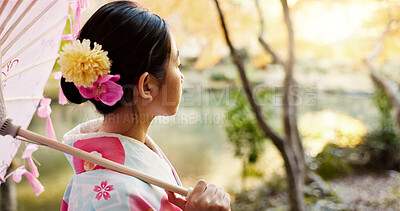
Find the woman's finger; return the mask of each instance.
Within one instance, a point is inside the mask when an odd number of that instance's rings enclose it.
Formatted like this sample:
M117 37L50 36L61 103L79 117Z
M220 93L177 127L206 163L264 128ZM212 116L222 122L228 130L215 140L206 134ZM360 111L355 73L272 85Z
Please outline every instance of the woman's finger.
M216 200L221 201L225 200L224 199L225 193L223 189L224 188L217 188L216 193L215 191L215 196Z
M204 192L204 195L209 198L211 199L212 196L213 198L216 192L217 188L214 184L211 184L207 186Z
M207 184L205 180L199 180L196 184L192 191L188 194L187 198L188 202L191 198L195 197L195 198L203 194L203 193L207 187Z
M231 202L224 199L225 193L223 189L221 188L216 188L215 193L212 197L208 202L209 202L208 204L209 208L212 208L212 210L229 210L230 203Z
M227 193L225 193L223 199L223 200L226 204L230 205L230 195Z

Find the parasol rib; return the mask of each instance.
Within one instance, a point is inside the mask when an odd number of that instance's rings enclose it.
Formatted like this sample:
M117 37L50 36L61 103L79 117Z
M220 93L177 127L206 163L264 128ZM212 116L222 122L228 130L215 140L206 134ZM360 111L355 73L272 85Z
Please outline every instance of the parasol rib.
M14 98L10 98L3 100L6 102L13 101L28 100L35 100L39 99L39 100L43 98L43 96L32 96L34 97L30 97Z
M3 1L1 6L0 9L0 16L1 16L8 2L9 1Z
M67 17L65 17L52 26L50 27L45 31L33 40L26 45L16 53L7 60L6 62L2 63L1 68L5 67L7 63L8 63L19 55L34 44L41 39L41 38L45 36L50 32L55 29L58 25L65 23ZM4 53L3 51L1 55L4 56L5 52Z
M38 0L33 0L25 10L22 14L22 15L18 17L18 18L7 31L4 35L0 40L0 45L3 45L6 40L9 36L14 30L25 16L31 9L35 4L37 1ZM28 26L30 26L29 24ZM23 31L25 31L24 29Z
M1 79L3 74L0 73L0 118L4 119L5 117L6 119L6 114L7 114L5 105L4 101L3 84L2 80ZM0 55L0 64L2 59L1 54Z
M35 24L38 20L40 18L58 1L56 0L55 0L50 4L37 16L23 29L22 33L20 33L5 47L2 51L2 55L4 55L15 43L19 38Z
M4 76L3 82L22 73L32 68L45 63L56 59L59 57L57 56L52 56L54 57L50 57L46 59L40 61L31 65L27 66L24 67L18 70L17 70L11 74L10 74L5 77Z
M14 6L11 11L8 15L5 20L0 27L0 34L2 33L5 27L8 23L11 18L17 10L22 3L24 1L20 0L14 5Z

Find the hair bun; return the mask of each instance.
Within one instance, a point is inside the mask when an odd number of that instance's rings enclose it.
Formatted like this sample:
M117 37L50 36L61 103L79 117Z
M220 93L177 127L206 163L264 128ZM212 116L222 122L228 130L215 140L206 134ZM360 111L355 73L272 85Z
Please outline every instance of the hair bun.
M69 101L76 104L80 104L86 101L88 100L82 96L79 92L79 91L73 82L66 82L64 77L62 77L60 81L61 87L64 94Z

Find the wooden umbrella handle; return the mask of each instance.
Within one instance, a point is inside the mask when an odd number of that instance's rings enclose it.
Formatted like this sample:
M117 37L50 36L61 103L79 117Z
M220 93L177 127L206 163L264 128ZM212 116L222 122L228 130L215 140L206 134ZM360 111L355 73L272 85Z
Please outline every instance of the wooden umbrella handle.
M159 179L155 178L151 176L137 171L115 162L91 154L85 151L79 149L59 142L40 135L24 129L20 128L17 134L22 137L47 146L54 149L71 155L79 158L96 164L101 166L121 173L135 177L141 180L151 184L155 185L164 189L172 192L177 193L183 196L188 196L188 190L187 188L165 182Z

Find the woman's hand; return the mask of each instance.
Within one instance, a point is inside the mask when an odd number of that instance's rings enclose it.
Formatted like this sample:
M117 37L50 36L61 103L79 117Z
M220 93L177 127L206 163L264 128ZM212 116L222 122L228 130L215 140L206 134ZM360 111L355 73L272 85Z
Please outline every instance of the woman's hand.
M226 211L230 210L230 198L229 194L224 192L223 188L218 188L213 184L207 185L206 180L199 180L194 188L189 191L188 195L185 200L181 198L176 198L175 194L171 192L167 191L168 197L170 202L181 208L182 210L187 211Z

